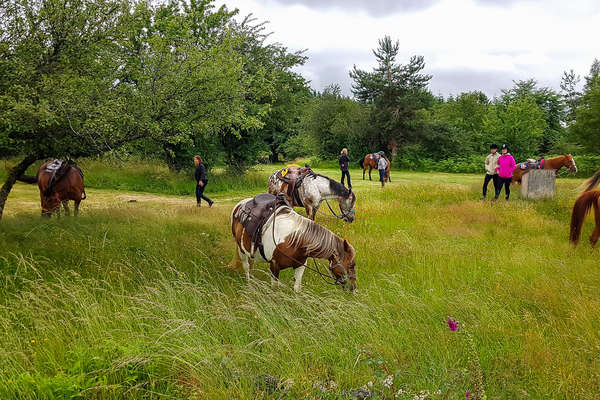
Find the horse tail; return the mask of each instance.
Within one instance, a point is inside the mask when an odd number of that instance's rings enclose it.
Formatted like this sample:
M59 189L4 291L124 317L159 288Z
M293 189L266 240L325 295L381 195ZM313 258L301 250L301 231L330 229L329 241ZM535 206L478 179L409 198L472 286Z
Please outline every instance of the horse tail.
M583 191L585 192L589 191L595 188L600 182L600 170L598 170L589 180L584 183L587 185L585 190Z
M364 169L364 163L365 157L362 157L359 161L359 163L360 167Z
M587 214L593 205L595 209L596 224L600 219L597 201L600 197L600 190L595 190L597 191L584 192L576 201L573 207L571 219L570 232L570 242L576 246L579 241L581 234L583 223Z

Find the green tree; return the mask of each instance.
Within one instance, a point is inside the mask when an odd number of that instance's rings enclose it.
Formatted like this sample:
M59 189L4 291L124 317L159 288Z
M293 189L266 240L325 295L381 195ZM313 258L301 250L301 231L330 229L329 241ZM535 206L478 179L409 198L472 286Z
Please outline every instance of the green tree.
M0 192L0 216L13 183L36 160L51 157L78 157L99 154L135 140L146 138L163 142L184 140L193 132L211 132L226 124L236 123L243 125L247 119L242 106L244 92L241 85L242 71L240 60L234 56L235 39L224 33L216 45L204 46L193 33L188 16L175 1L153 7L145 2L132 3L122 0L11 0L1 3L0 58L0 143L10 143L24 158L10 173Z
M361 157L366 153L365 146L365 136L368 128L369 108L349 98L342 95L340 85L332 84L325 89L322 93L318 93L307 105L300 119L298 136L311 138L304 143L314 144L314 148L306 147L314 153L305 155L318 155L324 158L334 158L338 156L341 149L345 147L349 149L350 156L357 159ZM302 143L297 136L293 136L289 139L294 143Z
M570 129L575 139L578 143L582 145L587 152L594 154L600 154L600 63L596 58L590 69L589 75L585 77L585 83L583 95L579 101L575 114L575 122Z
M431 117L435 123L430 122L430 127L422 129L423 132L430 132L434 135L424 135L429 143L428 149L432 154L443 157L452 154L466 155L486 151L490 143L490 139L484 135L484 120L487 113L490 101L484 93L477 91L459 94L456 98L451 97L445 102L439 102L432 107ZM443 143L443 151L436 151L432 147L437 143Z
M571 125L575 120L575 113L581 97L582 93L577 89L580 81L580 76L575 74L575 73L572 69L569 71L564 71L562 76L560 85L563 99L566 108L565 121L567 125Z
M551 150L555 143L559 142L565 135L565 130L562 123L566 118L567 114L564 102L561 95L551 88L545 87L539 88L536 81L533 78L525 81L516 81L511 89L503 90L503 94L500 99L500 103L507 105L517 100L522 99L531 98L538 106L543 113L546 125L540 146L537 150L538 154L546 154Z
M509 146L513 155L518 158L536 157L543 142L544 133L547 129L547 124L544 113L533 99L529 97L521 97L505 105L503 103L490 106L484 120L484 128L485 134L488 138L492 138L500 144L505 143Z
M399 41L393 42L389 35L379 40L379 47L373 51L378 65L370 72L364 71L354 66L349 76L354 80L352 91L354 95L359 101L372 106L371 120L374 135L369 136L376 142L376 148L393 148L411 141L420 133L413 130L419 124L411 124L417 110L433 106L434 98L427 90L427 85L432 76L421 73L425 65L423 56L412 56L407 64L398 63Z

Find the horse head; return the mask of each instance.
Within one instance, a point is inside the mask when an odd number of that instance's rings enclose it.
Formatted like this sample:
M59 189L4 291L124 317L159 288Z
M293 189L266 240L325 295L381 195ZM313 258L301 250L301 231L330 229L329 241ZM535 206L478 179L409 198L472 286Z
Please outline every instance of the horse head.
M563 165L564 167L568 168L569 172L573 174L577 173L578 171L577 167L573 158L571 154L568 154L564 156Z
M355 207L356 197L350 188L347 198L340 198L338 201L340 210L342 217L345 221L350 223L354 221L355 217Z
M355 252L353 247L349 243L347 239L343 239L343 257L340 261L339 257L332 257L330 260L330 270L334 276L335 282L340 284L345 288L349 288L352 292L357 286L356 281Z
M42 196L41 206L42 208L42 216L50 217L50 214L57 209L60 205L61 201L57 193L52 193L46 197L46 195Z

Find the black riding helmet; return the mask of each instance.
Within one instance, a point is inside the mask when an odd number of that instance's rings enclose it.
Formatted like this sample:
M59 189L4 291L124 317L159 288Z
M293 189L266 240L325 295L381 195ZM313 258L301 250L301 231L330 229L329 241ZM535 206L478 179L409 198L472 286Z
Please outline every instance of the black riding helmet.
M494 143L490 145L490 149L498 149L498 145Z
M509 149L508 146L505 144L503 144L501 148L501 150L502 150L506 149L508 153Z

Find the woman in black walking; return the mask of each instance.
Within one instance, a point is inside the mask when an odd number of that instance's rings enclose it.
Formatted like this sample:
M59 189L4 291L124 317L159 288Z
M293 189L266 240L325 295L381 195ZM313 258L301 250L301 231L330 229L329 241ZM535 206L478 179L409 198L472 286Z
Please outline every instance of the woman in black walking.
M209 179L206 178L206 168L203 163L202 158L198 155L194 155L194 162L196 166L195 176L196 184L196 192L197 206L200 207L201 205L201 200L204 199L208 204L211 208L214 202L210 199L203 194Z
M345 147L341 152L339 159L339 164L341 171L342 175L341 180L342 186L344 183L345 178L347 178L348 186L349 190L350 189L352 188L350 176L349 171L349 164L348 151Z

